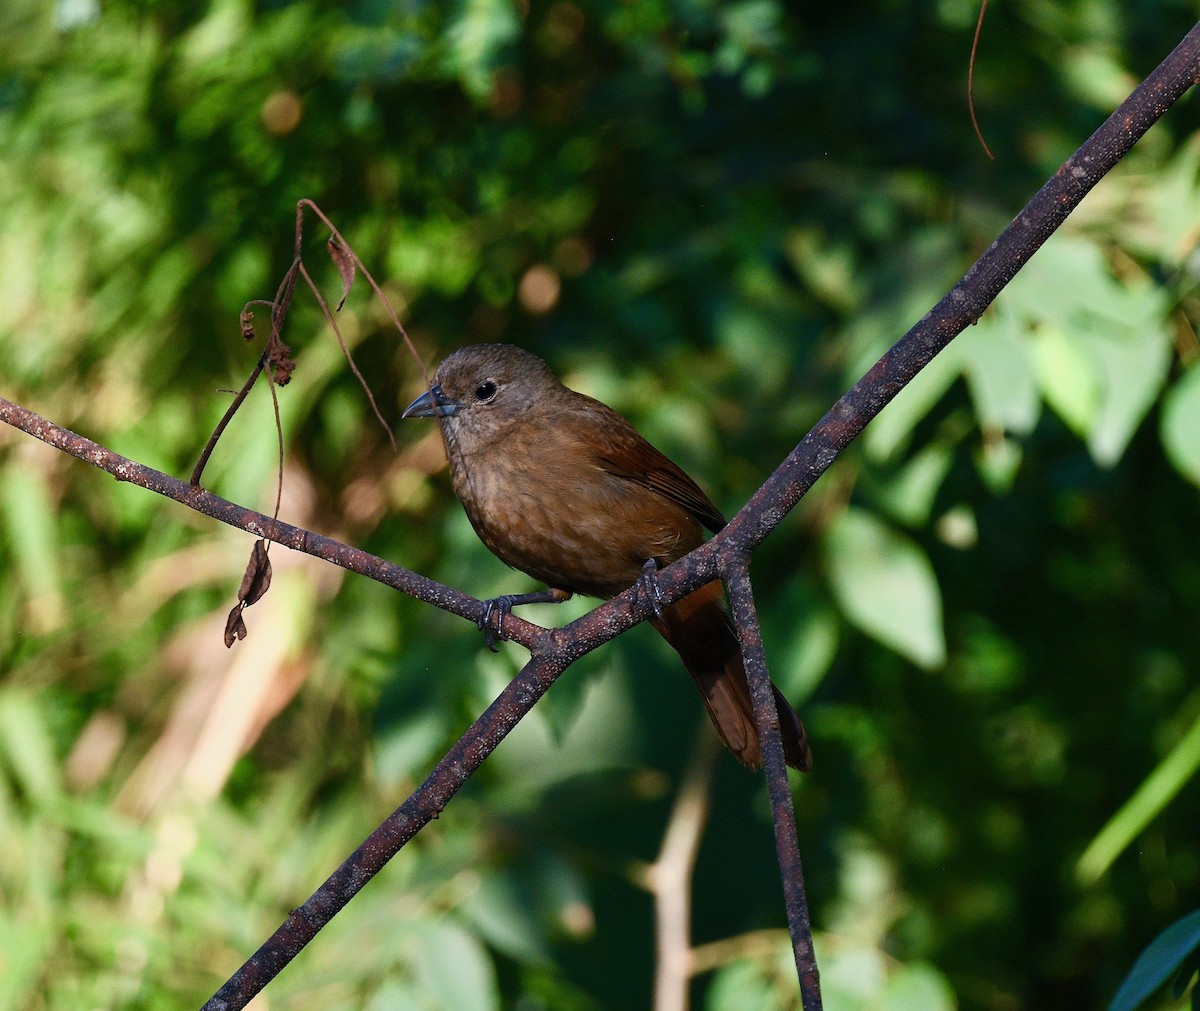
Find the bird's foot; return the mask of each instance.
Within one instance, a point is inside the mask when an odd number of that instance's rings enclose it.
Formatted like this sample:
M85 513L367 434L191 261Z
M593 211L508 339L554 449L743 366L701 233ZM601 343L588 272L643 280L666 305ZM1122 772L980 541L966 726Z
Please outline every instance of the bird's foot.
M637 597L645 594L656 618L663 619L662 592L657 579L658 564L655 559L649 558L643 565L641 574L634 585Z
M522 594L501 595L482 602L482 607L476 623L478 628L483 631L487 648L493 652L499 652L494 643L508 639L505 627L506 619L515 606L534 603L559 603L568 599L573 595L570 591L554 588L546 590Z
M486 647L493 653L497 653L496 640L503 641L507 638L505 627L506 620L518 598L513 595L501 595L484 601L476 626L483 632Z

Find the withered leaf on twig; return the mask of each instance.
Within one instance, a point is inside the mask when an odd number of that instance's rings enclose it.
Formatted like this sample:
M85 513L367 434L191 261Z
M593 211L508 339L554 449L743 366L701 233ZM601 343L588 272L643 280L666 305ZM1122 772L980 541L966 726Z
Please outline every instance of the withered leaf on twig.
M224 643L227 648L231 648L235 641L244 639L247 635L247 628L242 616L243 605L239 602L231 610L227 618L224 635Z
M291 347L275 336L269 344L266 352L271 371L271 379L277 386L286 386L290 380L296 365L295 361L291 358Z
M227 648L231 647L235 640L243 640L248 632L241 612L262 598L270 585L272 573L266 541L261 539L255 542L238 594L238 603L230 610L225 627L224 641Z
M238 592L238 598L246 607L256 603L265 593L270 585L272 573L266 540L262 539L255 541L243 580Z

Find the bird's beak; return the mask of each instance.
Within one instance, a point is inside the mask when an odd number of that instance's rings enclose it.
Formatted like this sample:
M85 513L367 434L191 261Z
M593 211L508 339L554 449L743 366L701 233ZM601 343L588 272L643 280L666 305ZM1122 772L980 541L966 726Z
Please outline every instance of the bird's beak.
M412 402L403 413L402 418L425 418L437 416L452 416L459 410L460 404L445 395L440 384L426 391Z

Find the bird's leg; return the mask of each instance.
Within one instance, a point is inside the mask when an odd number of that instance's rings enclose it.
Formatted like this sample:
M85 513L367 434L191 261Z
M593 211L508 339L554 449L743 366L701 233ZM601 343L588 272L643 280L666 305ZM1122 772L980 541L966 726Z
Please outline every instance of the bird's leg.
M566 601L573 595L570 591L554 588L521 594L503 595L484 601L476 626L484 632L486 647L493 652L498 652L495 645L497 638L501 641L507 638L504 627L506 617L515 606L537 603L557 603Z
M646 594L654 614L660 621L663 617L662 593L657 580L658 563L656 559L650 557L643 565L641 574L634 585L637 595Z

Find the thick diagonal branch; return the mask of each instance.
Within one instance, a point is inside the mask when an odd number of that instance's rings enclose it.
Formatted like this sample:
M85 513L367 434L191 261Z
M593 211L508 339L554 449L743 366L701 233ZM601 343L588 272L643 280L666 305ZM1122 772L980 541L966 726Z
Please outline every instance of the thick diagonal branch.
M1200 80L1200 27L1198 23L1163 61L1053 175L943 299L888 350L886 354L844 396L837 401L746 504L720 536L741 541L746 550L754 550L861 431L928 363L968 326L976 322L996 297L1085 197L1166 111Z
M204 1006L204 1011L228 1011L244 1007L361 889L421 827L440 815L450 800L518 722L521 715L528 712L570 662L562 657L534 656L430 773L422 785L356 849L305 903L292 911L284 922Z

